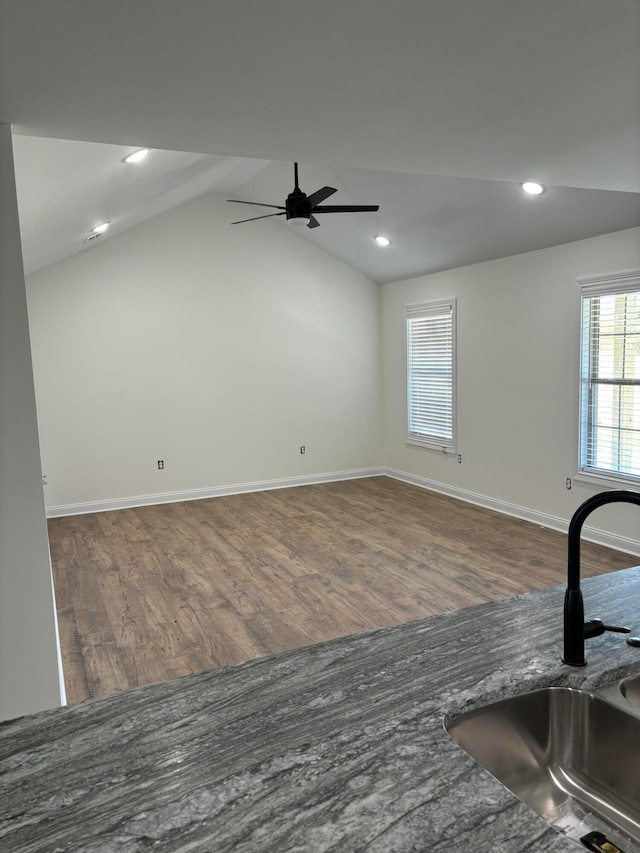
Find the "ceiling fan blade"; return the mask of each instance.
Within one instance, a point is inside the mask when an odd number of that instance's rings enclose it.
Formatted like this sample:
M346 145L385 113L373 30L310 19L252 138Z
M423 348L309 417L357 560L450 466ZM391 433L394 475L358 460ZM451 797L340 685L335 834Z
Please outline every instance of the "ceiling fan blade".
M357 212L375 212L379 210L379 205L324 205L322 206L316 206L313 210L314 214L321 213Z
M228 202L245 204L252 205L264 206L281 210L285 210L285 206L274 205L256 202L246 201L234 199L227 199Z
M240 224L245 222L252 221L259 219L268 218L278 216L285 215L285 211L273 214L269 214L261 216L253 217L246 219L241 220L230 223L231 224Z
M312 209L315 205L319 204L332 195L338 191L334 188L326 186L317 191L310 195L307 199L310 204Z
M311 215L309 223L307 225L308 228L312 228L319 227L320 223L316 220L312 213Z

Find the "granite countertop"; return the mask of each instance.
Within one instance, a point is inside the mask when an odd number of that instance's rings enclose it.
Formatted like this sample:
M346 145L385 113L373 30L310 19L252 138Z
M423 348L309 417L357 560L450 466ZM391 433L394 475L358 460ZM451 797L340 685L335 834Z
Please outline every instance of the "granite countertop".
M5 853L80 851L126 853L151 850L263 853L332 851L486 853L569 853L583 849L545 823L450 740L442 720L490 701L545 685L596 686L640 670L640 650L629 647L620 635L609 634L587 641L588 666L576 670L561 664L563 588L557 587L230 667L0 723L0 849ZM640 630L640 567L584 581L585 613Z

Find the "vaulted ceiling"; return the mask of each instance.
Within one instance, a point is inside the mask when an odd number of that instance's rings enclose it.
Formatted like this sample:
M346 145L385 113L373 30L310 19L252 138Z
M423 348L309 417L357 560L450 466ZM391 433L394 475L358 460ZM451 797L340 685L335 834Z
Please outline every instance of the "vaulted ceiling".
M339 189L334 203L381 203L380 213L324 216L320 228L299 233L381 282L556 244L640 224L640 4L635 0L473 0L327 0L313 4L295 0L113 0L102 4L76 0L0 0L0 121L13 124L25 265L31 271L87 247L83 238L96 217L112 219L113 234L204 191L280 204L292 187L292 161L301 161L301 186L309 193L326 183ZM122 155L139 146L155 149L141 167L123 167ZM547 192L533 200L522 195L518 183L531 177L547 185ZM381 251L371 238L381 231L390 235L393 246ZM232 227L249 229L275 227L276 219ZM230 223L246 208L230 204Z

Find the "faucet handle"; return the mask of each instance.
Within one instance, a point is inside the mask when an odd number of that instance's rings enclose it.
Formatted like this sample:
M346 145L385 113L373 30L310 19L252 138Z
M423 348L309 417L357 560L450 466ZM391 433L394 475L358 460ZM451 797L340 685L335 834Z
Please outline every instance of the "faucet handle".
M595 618L584 623L584 638L587 639L601 635L606 632L625 633L630 633L631 629L627 627L607 625L603 623L601 619Z

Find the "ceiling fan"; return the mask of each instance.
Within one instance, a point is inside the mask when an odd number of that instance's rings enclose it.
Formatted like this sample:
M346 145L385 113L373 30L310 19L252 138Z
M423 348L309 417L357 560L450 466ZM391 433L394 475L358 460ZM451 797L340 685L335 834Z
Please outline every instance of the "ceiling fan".
M329 213L358 212L374 212L379 210L379 205L323 205L322 202L338 191L334 188L326 186L308 196L298 187L298 164L297 161L294 165L294 189L287 197L285 205L274 205L234 199L227 199L231 202L254 205L278 209L278 213L263 215L237 221L230 224L238 224L259 219L285 215L288 222L294 225L305 225L309 228L315 228L320 224L314 216L318 214Z

